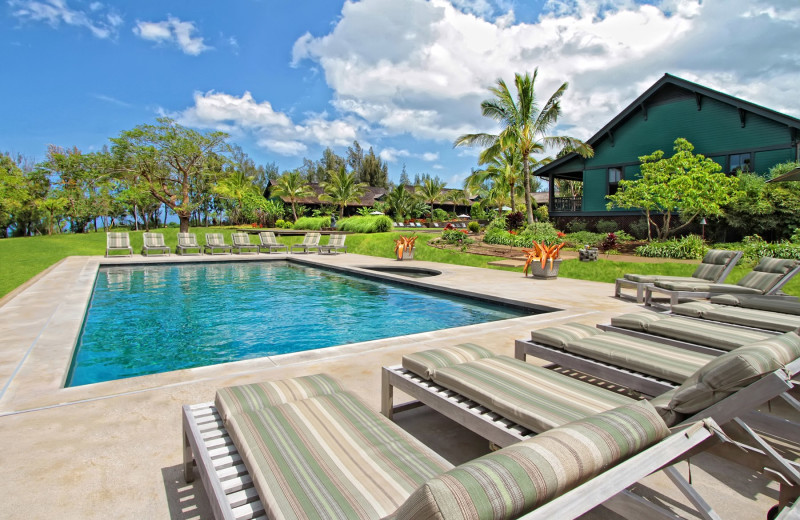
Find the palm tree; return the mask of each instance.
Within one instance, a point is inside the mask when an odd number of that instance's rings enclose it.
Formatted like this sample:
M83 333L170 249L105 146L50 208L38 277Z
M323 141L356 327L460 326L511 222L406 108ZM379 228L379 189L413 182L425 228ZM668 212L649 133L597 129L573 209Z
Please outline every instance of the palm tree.
M348 203L360 201L365 189L367 185L356 181L356 172L346 173L344 166L341 166L337 172L331 172L328 182L321 183L324 193L319 196L320 200L327 201L339 205L339 218L344 217L344 210Z
M405 184L401 184L386 194L386 204L397 221L401 221L409 214L413 202L413 198L411 194L407 189Z
M556 148L559 155L566 152L576 152L584 157L592 157L593 153L592 147L576 138L565 136L548 136L548 132L556 124L561 111L560 100L569 85L565 81L540 109L535 94L535 82L538 72L538 67L532 75L515 73L516 98L512 94L503 79L497 79L497 86L489 89L496 98L483 101L481 105L483 115L502 123L503 128L498 135L483 133L462 135L454 141L454 146L464 146L478 145L486 147L479 157L481 164L488 163L492 158L497 156L504 150L513 149L521 157L524 192L528 224L533 222L533 212L530 185L530 174L529 161L532 154L543 153L550 148Z
M244 171L238 170L233 172L218 183L211 191L230 201L231 219L235 225L241 223L240 218L241 218L243 202L248 193L258 189L253 182L254 177L246 175Z
M416 187L416 194L426 202L430 204L430 212L431 220L433 220L433 205L442 199L445 183L437 179L426 178L422 185Z
M516 196L518 191L522 188L521 184L521 161L519 157L513 149L506 149L496 156L491 158L487 163L489 165L484 169L473 173L480 178L481 182L489 181L490 184L495 185L499 184L507 187L509 192L510 204L512 211L516 211Z
M300 172L296 171L291 172L285 172L282 176L278 178L272 192L275 196L288 198L291 204L294 220L297 221L296 201L313 194L308 183L303 178Z

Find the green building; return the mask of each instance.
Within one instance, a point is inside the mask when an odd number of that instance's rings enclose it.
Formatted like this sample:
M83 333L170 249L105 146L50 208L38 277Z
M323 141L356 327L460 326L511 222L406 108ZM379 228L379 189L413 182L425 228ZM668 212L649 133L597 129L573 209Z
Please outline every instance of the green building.
M633 180L639 177L639 157L660 149L671 157L675 138L687 138L695 147L694 152L712 158L731 174L740 169L764 174L776 164L788 161L800 161L800 120L671 75L666 74L587 141L595 150L594 158L584 159L573 152L536 171L535 175L546 178L549 182L549 214L561 223L579 217L589 222L599 219L616 219L622 223L641 214L636 210L608 210L606 196L615 192L621 179ZM557 196L553 185L556 178L583 182L583 196L578 198Z

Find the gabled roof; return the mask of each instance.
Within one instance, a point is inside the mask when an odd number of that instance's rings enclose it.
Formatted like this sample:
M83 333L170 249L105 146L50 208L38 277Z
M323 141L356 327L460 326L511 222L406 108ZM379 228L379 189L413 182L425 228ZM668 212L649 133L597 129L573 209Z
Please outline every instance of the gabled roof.
M586 142L594 147L597 142L611 134L618 127L623 124L632 116L647 110L647 102L652 99L660 92L671 87L676 87L689 91L695 95L699 108L702 104L702 98L710 98L737 108L743 118L745 113L752 113L785 125L789 128L800 129L800 120L782 113L767 108L666 73L666 74L630 104L607 124L591 137ZM575 153L570 153L537 170L533 175L540 176L547 175L549 171L579 156Z

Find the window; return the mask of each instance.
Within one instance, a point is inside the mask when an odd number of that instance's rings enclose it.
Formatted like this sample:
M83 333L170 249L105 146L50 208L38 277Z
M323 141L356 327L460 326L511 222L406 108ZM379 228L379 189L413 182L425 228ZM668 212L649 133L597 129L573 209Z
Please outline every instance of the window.
M614 195L617 191L619 186L619 182L622 178L622 168L608 168L608 195Z
M743 153L741 154L733 154L729 156L729 173L734 174L739 171L748 172L754 171L752 170L751 153Z

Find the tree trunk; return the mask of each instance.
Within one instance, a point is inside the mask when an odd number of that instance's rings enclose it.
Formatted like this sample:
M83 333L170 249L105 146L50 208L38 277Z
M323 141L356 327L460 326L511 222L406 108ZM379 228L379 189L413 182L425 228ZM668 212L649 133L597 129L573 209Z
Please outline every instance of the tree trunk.
M514 192L515 190L515 186L514 184L510 184L510 198L512 211L515 211L516 207L515 202L515 196Z
M297 220L297 215L296 210L295 203L296 202L292 201L292 211L295 223Z
M181 214L178 214L180 225L180 232L185 233L189 232L189 227L190 213L185 213Z
M134 204L133 209L133 214L135 231L139 231L138 223L137 204Z
M345 205L341 205L340 208L339 214L339 218L340 220L344 217L344 213Z
M523 154L523 174L524 190L526 210L527 220L528 224L533 224L533 216L531 195L530 188L530 176L528 160L528 154Z
M168 207L165 203L164 206L164 217L163 226L161 227L165 228L167 227L168 209Z

